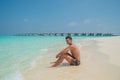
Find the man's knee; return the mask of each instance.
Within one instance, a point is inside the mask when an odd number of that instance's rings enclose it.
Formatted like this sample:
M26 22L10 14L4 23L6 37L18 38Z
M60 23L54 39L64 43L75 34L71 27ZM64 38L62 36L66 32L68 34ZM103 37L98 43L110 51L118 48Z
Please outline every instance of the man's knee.
M62 58L66 58L67 55L65 54L60 57Z

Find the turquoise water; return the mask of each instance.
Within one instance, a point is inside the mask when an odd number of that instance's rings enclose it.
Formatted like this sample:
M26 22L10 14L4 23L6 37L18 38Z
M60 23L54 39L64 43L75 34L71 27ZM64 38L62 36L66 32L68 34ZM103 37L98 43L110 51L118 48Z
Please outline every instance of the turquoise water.
M56 44L59 43L59 42L64 40L64 37L55 37L57 38L53 37L51 37L45 36L47 37L39 36L29 36L31 37L27 36L0 36L0 79L3 80L8 80L8 79L5 77L10 76L8 77L9 79L10 80L11 74L14 76L16 76L12 74L20 73L20 69L26 66L30 66L35 63L36 59L38 59L42 57L43 56L39 56L45 53L49 47L51 47ZM11 80L13 80L12 78Z
M43 57L43 56L40 55L44 55L47 50L51 47L59 43L63 43L64 42L65 44L65 37L59 36L0 36L0 80L24 80L21 76L20 69L30 66L34 65L35 61ZM73 39L76 39L87 38L89 37L73 37Z

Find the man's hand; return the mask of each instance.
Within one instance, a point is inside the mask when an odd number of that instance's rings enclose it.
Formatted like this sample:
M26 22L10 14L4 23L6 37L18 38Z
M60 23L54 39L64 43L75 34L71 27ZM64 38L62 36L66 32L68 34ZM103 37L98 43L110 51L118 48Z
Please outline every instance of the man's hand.
M60 57L60 54L59 54L55 56L57 57L56 58Z
M66 53L70 50L70 47L68 47L66 48L60 52L60 53L56 55L56 58L60 57L60 56L65 54Z

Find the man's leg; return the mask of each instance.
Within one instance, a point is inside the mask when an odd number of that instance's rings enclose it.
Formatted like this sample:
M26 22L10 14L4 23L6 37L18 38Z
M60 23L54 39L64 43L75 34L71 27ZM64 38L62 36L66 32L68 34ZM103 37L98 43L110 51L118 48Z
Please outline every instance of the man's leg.
M55 64L51 66L54 67L55 67L61 64L65 58L69 63L71 63L72 57L68 55L64 54L66 55L64 55L60 57L59 58L55 63Z
M56 67L57 66L63 62L64 58L62 55L61 57L59 57L57 61L55 61L53 65L52 66L52 67Z

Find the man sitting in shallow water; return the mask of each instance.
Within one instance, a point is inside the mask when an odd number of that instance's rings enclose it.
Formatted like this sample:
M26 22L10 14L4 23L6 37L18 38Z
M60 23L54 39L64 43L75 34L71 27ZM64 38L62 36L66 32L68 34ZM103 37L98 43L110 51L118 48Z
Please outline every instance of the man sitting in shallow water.
M80 52L78 47L74 44L73 45L72 38L73 37L67 36L66 38L66 42L69 46L63 50L58 54L57 53L56 58L58 58L57 61L53 62L52 68L53 67L55 67L59 65L63 62L64 59L67 60L70 65L77 65L75 66L80 65ZM71 53L71 54L67 52L70 51Z

